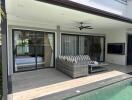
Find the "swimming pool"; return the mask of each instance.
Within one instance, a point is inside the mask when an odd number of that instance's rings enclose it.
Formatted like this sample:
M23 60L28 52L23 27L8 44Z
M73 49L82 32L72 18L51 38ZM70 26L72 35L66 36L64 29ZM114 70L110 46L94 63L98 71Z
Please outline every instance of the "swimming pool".
M128 79L126 80L112 84L112 85L107 86L94 90L88 92L75 96L74 96L63 100L132 100L132 79Z

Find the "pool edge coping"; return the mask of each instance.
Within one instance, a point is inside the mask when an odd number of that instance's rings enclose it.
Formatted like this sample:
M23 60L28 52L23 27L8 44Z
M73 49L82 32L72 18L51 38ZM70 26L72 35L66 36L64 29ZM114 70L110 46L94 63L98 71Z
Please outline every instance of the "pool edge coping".
M52 99L57 100L65 100L69 98L83 94L87 92L90 92L95 90L98 89L111 85L125 80L130 79L132 78L132 75L130 75L132 72L130 74L128 73L121 75L110 78L103 80L92 83L85 85L74 88L60 92L55 93L50 95L45 96L33 99L34 100L54 100ZM80 90L80 92L78 93L75 91Z

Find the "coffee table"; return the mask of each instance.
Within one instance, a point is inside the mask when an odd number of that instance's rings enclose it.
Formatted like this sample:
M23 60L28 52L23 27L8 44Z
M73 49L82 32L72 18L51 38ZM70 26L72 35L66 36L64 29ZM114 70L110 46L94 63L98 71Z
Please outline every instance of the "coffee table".
M108 69L105 67L103 67L109 65L105 63L100 63L98 64L90 64L88 65L89 71L89 73L93 73L97 72L106 71Z

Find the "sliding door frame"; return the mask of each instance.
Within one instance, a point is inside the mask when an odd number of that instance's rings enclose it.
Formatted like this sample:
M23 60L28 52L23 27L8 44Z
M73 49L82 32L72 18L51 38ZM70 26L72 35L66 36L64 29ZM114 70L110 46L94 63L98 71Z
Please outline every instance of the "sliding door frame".
M79 36L87 36L100 37L104 38L104 42L103 53L103 61L101 62L105 62L105 49L106 45L105 47L106 40L105 35L99 36L100 35L95 35L87 34L89 35L83 34L84 35L77 34L63 33L61 33L61 55L62 53L62 36L64 35L73 36L77 36L78 40L79 40ZM78 45L77 49L77 53L79 54L79 47ZM78 44L79 45L79 41L78 42L77 46Z
M55 32L49 31L43 31L35 30L21 29L12 29L12 47L13 61L13 73L24 72L32 71L37 70L49 68L55 68ZM14 44L14 37L15 33L14 32L17 31L27 31L40 32L45 32L49 34L52 34L53 36L53 57L54 55L53 60L53 67L47 67L41 68L37 68L37 65L35 65L35 69L27 70L19 71L15 71L15 62L14 49L15 45ZM36 63L37 63L37 62L36 61Z

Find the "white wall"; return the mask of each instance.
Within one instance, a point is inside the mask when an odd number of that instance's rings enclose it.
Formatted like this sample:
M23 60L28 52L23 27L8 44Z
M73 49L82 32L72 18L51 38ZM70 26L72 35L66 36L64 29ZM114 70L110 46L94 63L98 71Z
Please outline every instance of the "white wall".
M96 32L97 30L93 32L88 31L86 32L80 32L82 33L70 30L57 30L57 26L56 29L49 29L43 28L44 26L42 27L38 25L36 26L38 27L32 27L29 25L30 26L26 25L24 27L22 22L22 26L11 25L7 25L9 26L8 29L8 48L9 46L8 53L9 68L9 75L13 74L13 58L12 43L12 29L20 29L29 30L44 31L55 32L55 57L56 57L61 54L61 44L60 46L61 42L61 33L76 34L91 35L96 35L96 36L100 35L103 36L101 35L105 36L104 35L101 30L99 33L99 30L97 34Z
M9 27L8 34L8 41L9 47L8 52L9 60L8 58L9 64L9 74L12 74L13 72L13 64L12 47L12 28L28 29L33 30L49 31L58 32L56 26L51 24L49 25L48 25L43 22L39 22L36 20L25 19L20 17L21 16L15 16L15 14L13 14L18 12L12 12L18 8L10 5L7 6L12 6L8 8L13 8L10 13L7 11L8 16L7 18ZM87 34L89 33L94 35L98 35L107 33L106 36L106 43L117 42L125 42L126 44L126 35L124 30L107 31L102 30L86 31L82 33L81 31L79 32L75 32L79 30L74 29L68 30L67 30L62 29L64 30L59 30L62 32L75 34ZM100 9L110 10L114 12L112 13L122 14L122 12L125 8L125 6L119 3L114 1L115 0L111 0L111 3L107 3L109 2L105 0L90 0L88 1L92 3L90 4L95 4L94 7L100 7ZM110 55L106 53L106 61L109 61L107 62L123 65L125 65L125 61L126 61L125 55ZM56 37L55 44L56 47L55 52L56 58L60 53L61 49L60 44L61 41L60 36L61 38L61 34L59 34L55 33L55 39ZM18 3L18 7L19 5L22 10L23 8L23 6ZM9 4L14 2L8 1L10 2ZM59 38L60 40L58 40L56 39ZM21 11L20 9L19 14ZM20 0L18 1L23 1L21 0ZM82 1L80 0L79 0L77 1ZM37 16L42 16L40 15L39 15ZM83 1L85 0L81 0ZM17 3L16 1L15 3ZM13 26L10 26L11 25Z
M115 0L109 0L111 1L105 0L70 0L72 1L80 3L86 5L96 8L110 12L120 15L124 15L123 14L126 9L126 5L123 4L118 2Z
M107 43L127 43L126 40L127 42L126 35L127 31L125 30L117 29L119 30L114 30L110 29L112 30L106 30L98 31L98 33L93 33L87 32L81 33L82 34L87 35L85 34L89 35L87 34L98 35L105 35L106 37L106 51L105 49L106 56L105 54L106 58L105 56L107 62L121 65L126 65L126 55L120 55L107 54ZM55 35L55 52L56 58L59 54L60 56L61 50L61 45L60 47L61 39L61 34L57 32L57 27L56 30L49 29L45 29L40 27L41 28L36 27L35 29L35 27L21 26L22 27L18 26L13 26L15 25L11 26L9 25L8 37L8 41L9 47L11 49L8 49L9 63L10 67L9 65L9 74L13 74L13 62L12 47L12 30L13 28L22 29L38 30L45 31L52 31L56 32ZM60 32L75 34L80 34L80 33L81 32L70 31L66 30L68 31L65 30L65 31L60 30ZM59 41L58 39L59 37ZM126 52L124 53L126 54Z
M70 0L72 1L83 4L89 6L99 9L107 11L113 13L120 15L125 17L132 18L132 0L128 0L128 1L127 5L117 2L119 0L109 0L111 1L105 0Z
M132 18L132 1L128 0L128 4L126 8L126 12L125 10L124 15L125 16L129 18Z
M126 39L127 38L126 35L127 37L126 32L125 30L111 30L107 32L106 37L106 61L112 63L122 65L126 65L126 49L125 51L125 55L121 55L111 54L107 54L107 43L123 43L127 44Z

